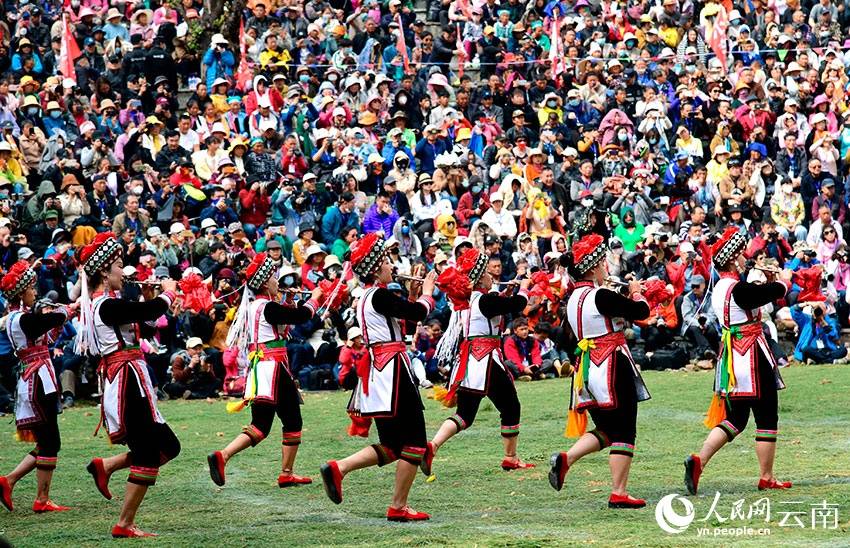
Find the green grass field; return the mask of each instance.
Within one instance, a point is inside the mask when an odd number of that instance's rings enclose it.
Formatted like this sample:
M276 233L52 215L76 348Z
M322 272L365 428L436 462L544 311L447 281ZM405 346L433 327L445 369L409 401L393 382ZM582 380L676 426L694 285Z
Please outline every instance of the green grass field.
M562 437L569 380L563 379L518 385L523 412L520 454L538 468L519 472L502 472L497 411L486 401L472 430L455 438L440 451L433 465L437 480L428 484L420 474L412 490L411 506L433 514L429 523L391 524L383 518L391 490L393 470L376 468L353 473L344 483L345 502L337 507L325 497L317 471L327 458L347 456L365 443L345 436L347 393L309 393L304 408L304 440L295 470L315 478L312 486L282 490L276 486L280 454L279 427L263 444L236 457L228 467L228 484L219 489L210 481L204 456L228 441L249 419L249 414L227 415L222 402L164 402L161 409L184 445L179 459L162 469L159 484L150 491L137 519L141 527L160 533L160 538L141 541L146 545L177 546L431 545L556 546L583 544L664 546L745 544L825 546L850 544L850 474L848 470L850 367L797 367L783 372L789 388L781 394L780 435L777 475L796 483L792 491L768 493L772 512L768 525L761 519L732 519L721 526L770 527L770 537L699 537L697 527L720 525L715 517L703 523L717 490L722 494L716 510L728 519L736 500L744 499L743 512L762 495L755 489L758 473L751 425L710 464L702 481L700 497L692 497L697 521L677 536L663 532L655 521L655 504L666 494L684 492L682 458L700 446L706 432L700 421L710 399L711 373L647 372L645 378L654 398L640 405L637 450L631 477L631 494L647 498L649 505L643 510L607 510L609 483L606 453L589 456L570 471L563 492L552 491L546 479L549 455L571 443ZM53 500L76 507L74 512L36 516L30 509L36 487L33 473L15 487L16 512L0 511L0 530L14 546L92 546L112 543L109 533L119 511L126 472L112 478L113 502L101 498L83 467L93 455L106 456L120 449L91 436L98 419L96 407L77 407L60 416L64 444L52 489ZM12 441L13 426L6 417L0 429L0 474L9 471L30 447ZM838 505L838 529L811 526L811 506L823 502ZM425 400L429 437L449 413L432 400ZM805 528L778 525L782 515L798 511Z

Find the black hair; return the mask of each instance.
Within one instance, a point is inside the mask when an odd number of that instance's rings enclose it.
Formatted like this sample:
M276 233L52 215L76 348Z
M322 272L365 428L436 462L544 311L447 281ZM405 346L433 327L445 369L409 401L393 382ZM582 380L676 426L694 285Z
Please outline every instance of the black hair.
M519 327L526 326L527 328L528 324L528 319L524 317L518 317L513 320L511 324L511 330L514 331Z
M559 260L559 264L563 267L567 269L569 275L574 279L579 279L583 276L581 274L577 269L577 265L575 264L574 257L572 251L568 251L560 255Z
M545 334L550 335L552 331L552 326L550 323L543 321L536 323L535 329L535 333Z

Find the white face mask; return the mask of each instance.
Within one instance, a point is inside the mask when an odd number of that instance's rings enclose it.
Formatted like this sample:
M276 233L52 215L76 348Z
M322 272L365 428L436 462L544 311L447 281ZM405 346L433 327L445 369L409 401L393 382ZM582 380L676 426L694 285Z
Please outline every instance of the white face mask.
M133 194L138 196L142 194L143 192L143 187L141 186L137 186L132 189Z
M793 190L793 186L790 184L784 184L780 186L782 190L785 194L791 194Z

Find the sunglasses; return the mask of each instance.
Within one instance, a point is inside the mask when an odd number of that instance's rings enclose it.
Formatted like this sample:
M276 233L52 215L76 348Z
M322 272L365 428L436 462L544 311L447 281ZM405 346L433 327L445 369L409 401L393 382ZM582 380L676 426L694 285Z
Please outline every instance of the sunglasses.
M834 234L837 233L833 230L826 230L822 232L825 235Z
M446 226L455 226L456 224L455 222L451 222L451 221L446 223Z

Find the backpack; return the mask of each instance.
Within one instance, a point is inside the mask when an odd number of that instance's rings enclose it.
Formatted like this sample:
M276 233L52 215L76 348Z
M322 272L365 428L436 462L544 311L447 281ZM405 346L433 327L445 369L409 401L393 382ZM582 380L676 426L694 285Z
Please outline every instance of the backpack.
M655 370L674 369L681 369L689 363L689 355L685 349L679 346L669 345L655 351L651 357L646 362L645 369Z

